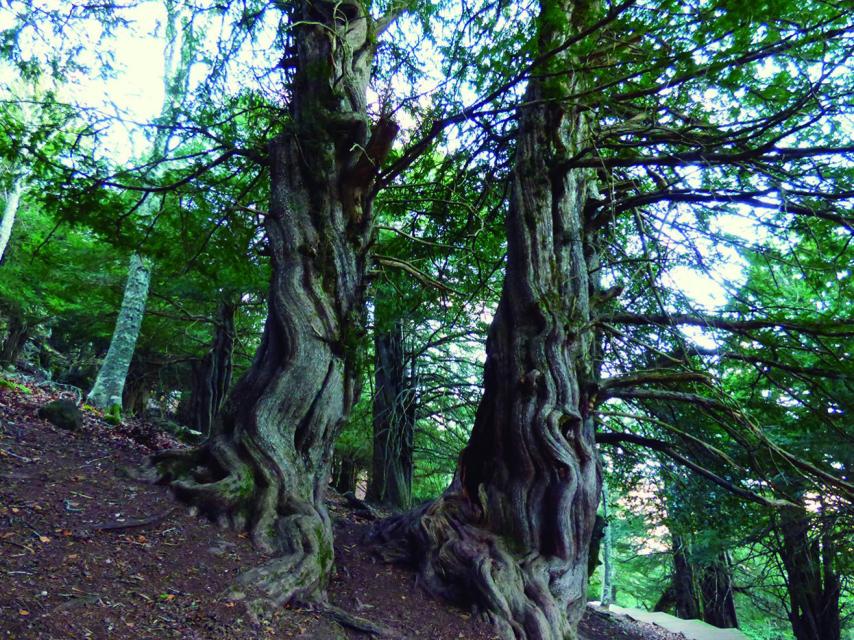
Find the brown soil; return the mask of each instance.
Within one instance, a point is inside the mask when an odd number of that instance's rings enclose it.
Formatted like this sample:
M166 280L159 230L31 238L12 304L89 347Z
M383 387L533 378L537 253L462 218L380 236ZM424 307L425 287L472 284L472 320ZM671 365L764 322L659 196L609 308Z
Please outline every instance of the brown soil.
M327 613L287 607L259 618L223 595L237 573L264 560L243 535L220 529L177 504L165 488L132 483L115 472L123 466L137 464L149 451L177 444L168 437L137 421L113 428L88 412L81 432L62 431L36 417L37 408L56 396L39 389L27 393L0 391L0 638L41 639L90 638L164 639L275 638L326 640L364 638L365 634L343 627ZM472 614L432 599L417 586L413 573L377 562L360 541L370 524L351 511L340 498L331 498L330 507L335 520L337 570L328 589L331 603L350 613L395 630L392 637L409 638L489 640L497 636ZM590 612L582 628L587 640L671 640L650 628L607 619Z

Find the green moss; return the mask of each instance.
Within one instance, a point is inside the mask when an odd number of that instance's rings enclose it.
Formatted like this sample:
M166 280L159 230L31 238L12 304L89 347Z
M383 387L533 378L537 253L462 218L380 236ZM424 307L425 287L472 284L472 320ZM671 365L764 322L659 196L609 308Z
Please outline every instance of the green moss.
M108 410L103 413L102 419L109 424L114 425L114 426L120 424L122 420L121 410L121 406L116 404L111 406Z
M31 391L28 387L4 378L0 378L0 388L4 388L13 391L30 395Z
M255 482L252 474L249 470L245 470L238 478L237 493L239 497L248 497L253 494L255 487Z
M334 551L330 540L326 536L324 526L318 523L317 528L318 544L319 546L317 554L321 569L322 574L327 575L331 570L334 557Z

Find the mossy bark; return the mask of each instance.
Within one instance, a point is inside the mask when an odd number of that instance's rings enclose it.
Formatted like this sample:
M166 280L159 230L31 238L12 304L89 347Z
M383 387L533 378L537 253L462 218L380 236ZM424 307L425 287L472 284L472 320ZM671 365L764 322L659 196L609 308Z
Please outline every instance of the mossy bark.
M109 347L94 384L87 398L89 404L105 410L115 406L122 407L123 391L126 379L142 324L150 280L150 268L139 255L133 254L130 259L127 279L121 306Z
M594 286L588 274L597 252L584 224L589 174L564 168L566 159L585 145L589 133L584 113L556 99L583 87L583 79L573 75L569 51L549 57L547 67L534 70L521 106L507 227L508 253L505 280L498 308L488 334L483 396L468 445L462 452L454 481L441 499L379 525L373 535L387 559L412 562L419 570L424 585L433 592L481 610L503 637L518 640L564 640L577 638L577 626L586 602L588 551L599 499L600 471L594 438L592 383L595 376L595 342L591 327L590 293ZM550 53L573 32L583 27L586 12L579 13L580 2L543 0L538 26L538 50Z
M252 365L234 386L206 445L188 452L167 452L151 458L152 477L169 483L179 497L226 524L248 530L255 544L275 557L243 575L239 587L271 603L322 598L333 563L332 526L324 502L336 436L349 414L357 396L356 353L364 319L364 295L372 232L371 189L381 157L364 158L370 147L366 95L376 39L370 36L372 20L359 1L329 2L317 1L290 3L297 62L291 94L291 117L284 133L270 144L271 199L265 227L272 268L266 325Z

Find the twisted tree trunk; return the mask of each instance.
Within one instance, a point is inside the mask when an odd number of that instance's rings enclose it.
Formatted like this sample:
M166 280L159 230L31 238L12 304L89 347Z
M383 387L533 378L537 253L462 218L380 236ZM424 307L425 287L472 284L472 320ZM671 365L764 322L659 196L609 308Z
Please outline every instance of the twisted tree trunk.
M594 337L591 330L589 263L595 260L593 243L586 235L583 216L588 190L587 174L564 169L564 159L583 146L588 133L584 115L556 98L577 92L582 82L572 74L569 56L564 50L534 70L521 106L510 208L507 222L508 258L502 295L488 337L483 396L468 445L461 455L455 479L443 496L429 505L381 524L374 535L388 558L414 562L429 590L480 609L505 638L564 640L577 637L576 628L586 602L588 548L596 516L600 479L591 411L594 370ZM552 52L585 22L585 4L566 0L543 0L538 25L539 52Z
M276 557L240 577L241 588L273 603L322 598L333 562L332 525L324 501L336 437L357 396L356 347L363 328L365 277L372 229L371 190L375 173L397 128L392 122L380 120L371 139L365 97L376 41L373 22L360 1L307 1L294 3L291 19L296 46L296 68L291 94L291 119L284 134L270 144L271 202L265 226L272 267L267 318L260 346L249 370L237 381L206 444L188 452L169 452L152 457L154 476L170 484L178 496L227 524L248 529L255 544Z
M121 306L107 354L102 364L95 382L87 398L88 402L94 406L107 410L117 407L121 410L124 386L142 323L150 279L150 269L139 255L133 254L130 259L128 275Z
M402 322L397 321L388 331L375 333L375 395L373 401L373 456L371 477L367 493L367 499L398 509L409 508L411 499L412 467L412 456L415 416L415 392L412 377L407 370Z

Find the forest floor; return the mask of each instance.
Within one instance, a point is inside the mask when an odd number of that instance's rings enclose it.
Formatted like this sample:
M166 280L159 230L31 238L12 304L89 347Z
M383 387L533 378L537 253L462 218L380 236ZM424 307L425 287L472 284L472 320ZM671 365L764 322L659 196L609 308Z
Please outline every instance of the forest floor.
M177 445L171 438L136 420L113 428L87 412L81 432L59 430L36 416L37 409L57 395L35 387L28 393L0 388L0 638L37 639L94 638L164 639L279 638L322 640L365 638L364 634L342 626L327 613L298 608L282 608L262 618L249 614L243 604L226 599L225 593L239 572L264 561L264 556L253 549L245 535L221 529L177 504L165 488L131 482L115 472L123 466L136 464L151 451ZM468 612L432 599L417 586L414 574L404 569L380 563L360 541L371 525L338 496L329 498L336 534L336 570L328 590L331 603L351 613L394 630L391 637L408 638L488 640L495 637L491 630ZM616 616L605 616L590 609L581 625L584 640L677 640L681 637Z

